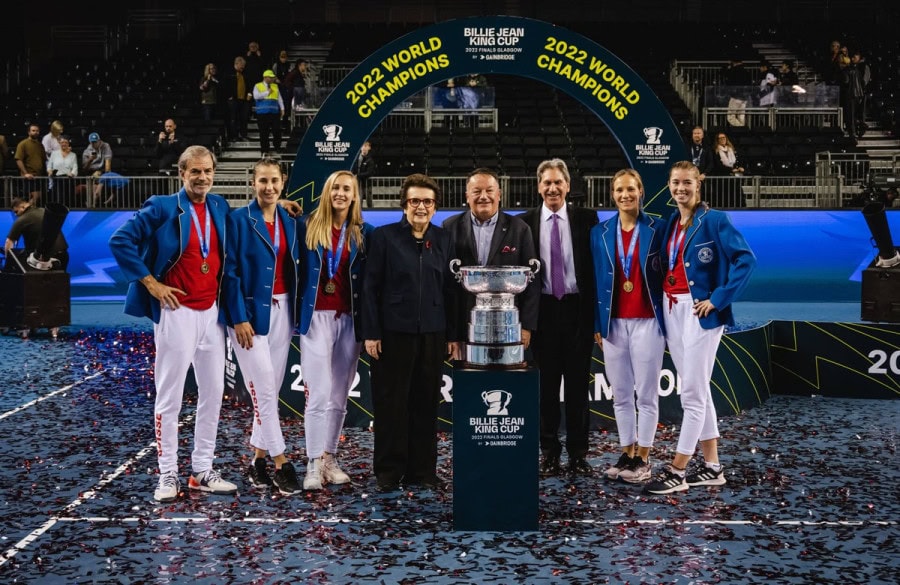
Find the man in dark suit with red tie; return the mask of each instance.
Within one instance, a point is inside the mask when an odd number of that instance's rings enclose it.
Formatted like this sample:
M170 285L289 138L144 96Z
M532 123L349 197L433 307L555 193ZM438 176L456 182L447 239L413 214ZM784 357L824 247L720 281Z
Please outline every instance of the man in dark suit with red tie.
M529 226L542 263L541 292L537 329L532 338L532 348L540 373L540 442L542 457L540 467L541 477L560 474L562 445L558 435L561 418L559 399L560 385L564 380L566 448L569 457L568 470L570 474L589 475L593 470L587 462L589 421L588 404L591 357L593 346L592 320L596 295L590 244L590 229L599 222L595 211L566 205L566 197L570 189L570 176L566 163L559 158L543 161L537 168L538 190L544 203L520 216Z
M451 232L455 245L455 257L461 260L463 266L528 266L530 260L538 257L530 229L519 217L510 215L499 210L502 194L497 174L491 169L477 168L467 176L466 189L467 204L471 210L447 218L441 227ZM540 284L537 278L515 299L519 309L523 345L527 349L530 343L531 333L537 326ZM475 304L475 294L467 293L457 297L456 321L460 331L465 331L470 313ZM459 360L465 358L465 347L460 344L460 355L454 357Z

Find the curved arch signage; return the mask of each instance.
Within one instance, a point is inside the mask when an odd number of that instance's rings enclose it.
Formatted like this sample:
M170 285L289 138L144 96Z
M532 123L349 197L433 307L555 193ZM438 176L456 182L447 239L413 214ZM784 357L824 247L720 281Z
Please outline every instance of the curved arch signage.
M306 210L314 206L325 179L334 171L350 168L364 141L393 109L417 92L450 78L479 73L512 75L537 79L572 96L603 120L624 151L629 164L643 175L647 200L645 204L650 213L663 214L669 197L665 187L669 164L687 157L687 152L669 113L647 84L627 64L599 44L574 32L546 22L517 17L496 16L452 20L418 29L382 47L358 65L331 93L310 125L298 150L288 192L291 199L299 200Z

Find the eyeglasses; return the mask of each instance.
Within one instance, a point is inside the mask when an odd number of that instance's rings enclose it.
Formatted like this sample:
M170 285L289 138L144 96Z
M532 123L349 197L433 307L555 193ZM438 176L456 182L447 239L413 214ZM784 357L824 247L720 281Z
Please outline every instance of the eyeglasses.
M429 208L433 207L435 203L435 199L407 198L407 204L414 208L418 207L421 204L425 206L425 208Z

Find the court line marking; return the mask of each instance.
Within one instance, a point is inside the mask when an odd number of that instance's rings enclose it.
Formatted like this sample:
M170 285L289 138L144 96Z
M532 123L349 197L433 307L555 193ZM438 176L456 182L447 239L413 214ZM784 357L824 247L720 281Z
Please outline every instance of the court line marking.
M42 396L39 397L29 402L4 413L0 414L0 420L4 419L54 396L67 391L83 383L106 373L106 370L101 370L79 381L73 383Z
M97 492L120 476L131 466L156 449L156 439L118 467L110 474L99 481L90 489L82 493L70 503L58 514L49 517L47 521L4 552L0 559L0 568L6 563L56 525L66 514L70 514L83 503L94 498Z
M57 522L118 523L122 524L139 523L196 523L221 522L229 524L282 524L313 523L338 524L397 523L396 519L379 518L363 520L352 518L337 517L315 518L243 517L238 519L226 518L212 518L204 516L149 518L132 516L120 518L97 516L56 518ZM549 525L569 524L606 525L614 526L624 524L653 525L675 525L770 526L819 526L823 527L856 526L860 527L875 526L897 526L900 521L885 520L833 521L784 520L776 521L736 520L684 520L658 519L624 520L554 520ZM425 524L423 521L409 521L414 524Z

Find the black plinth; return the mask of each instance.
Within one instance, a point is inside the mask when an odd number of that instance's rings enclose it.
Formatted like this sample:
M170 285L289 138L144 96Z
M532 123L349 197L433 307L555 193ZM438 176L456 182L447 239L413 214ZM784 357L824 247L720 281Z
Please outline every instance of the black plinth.
M532 531L538 529L538 504L539 402L539 372L531 368L515 370L456 370L453 374L453 522L454 530L495 531Z

